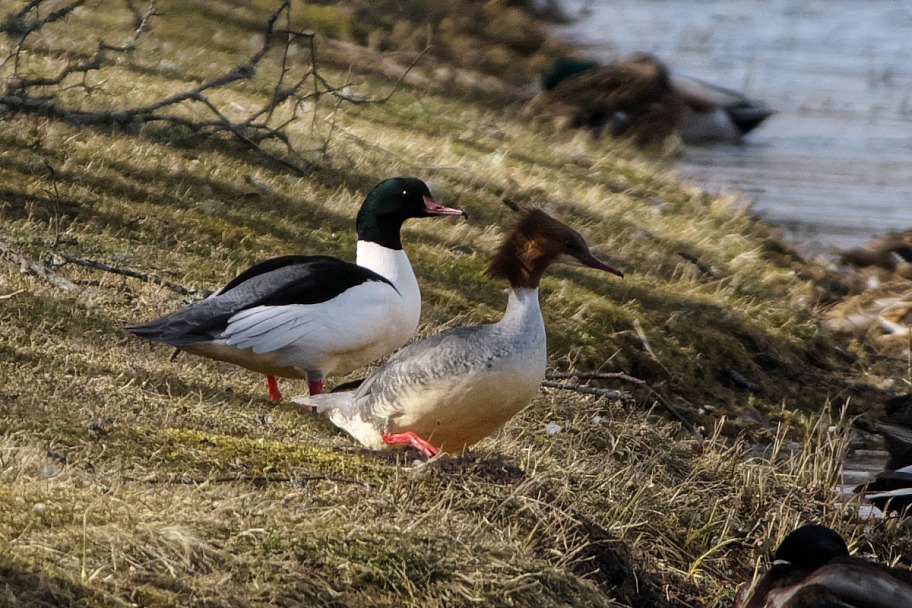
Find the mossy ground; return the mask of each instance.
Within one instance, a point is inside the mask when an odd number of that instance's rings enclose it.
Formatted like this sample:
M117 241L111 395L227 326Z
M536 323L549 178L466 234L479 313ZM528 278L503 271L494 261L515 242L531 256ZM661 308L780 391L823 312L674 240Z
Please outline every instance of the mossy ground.
M130 269L200 290L213 289L253 262L284 253L323 253L353 258L353 215L367 191L381 178L409 173L430 182L439 201L471 212L471 221L425 220L408 223L403 237L424 291L422 335L449 326L495 320L504 304L503 289L484 278L485 259L511 218L500 197L541 205L580 230L599 254L628 272L624 280L574 268L557 269L541 286L554 370L624 372L644 381L685 416L682 425L636 385L602 384L634 392L636 407L548 389L502 431L463 456L416 466L405 453L366 453L325 421L267 400L262 378L242 370L148 346L121 329L180 307L184 298L155 284L70 264L56 270L78 286L70 292L0 263L0 419L0 568L6 605L363 606L596 606L727 605L767 551L798 522L819 521L840 528L860 551L894 563L912 554L912 538L895 522L865 523L836 505L833 493L848 435L846 419L829 420L846 405L850 416L874 408L887 380L863 375L867 362L850 358L821 325L820 304L829 301L824 269L802 261L730 197L714 197L675 180L658 157L586 136L532 129L518 119L512 90L448 63L445 52L415 69L387 103L358 105L317 102L287 132L314 169L304 177L229 139L198 141L177 130L152 124L127 132L88 128L36 116L6 115L0 125L0 236L36 261L58 264L62 253ZM75 87L68 98L86 109L147 103L220 73L252 55L272 3L162 2L152 30L129 59L107 68L90 95ZM351 45L365 35L354 5L303 5L292 13L344 40L323 40L325 76L339 83L351 76L356 93L384 97L416 49L382 55ZM132 32L128 10L90 4L74 13L30 60L35 71L92 53L100 32L112 43ZM256 78L213 97L242 113L270 95L278 61L261 66ZM737 420L756 409L780 429ZM487 3L488 18L516 14L505 4ZM372 36L379 49L396 42L391 30ZM756 457L747 438L773 447ZM303 383L285 381L285 392L304 391ZM562 433L545 434L546 423L558 423ZM517 54L525 42L504 43ZM206 114L190 105L187 116Z

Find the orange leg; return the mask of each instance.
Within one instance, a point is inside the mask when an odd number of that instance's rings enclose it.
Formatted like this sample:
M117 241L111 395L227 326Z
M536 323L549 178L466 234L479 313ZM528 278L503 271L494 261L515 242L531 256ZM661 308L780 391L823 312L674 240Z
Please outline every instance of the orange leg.
M282 399L282 395L278 387L276 377L271 375L266 376L269 394L272 401L276 402L280 402Z
M410 445L417 449L428 458L438 455L438 449L412 431L407 431L402 433L383 433L382 439L385 443L393 445Z

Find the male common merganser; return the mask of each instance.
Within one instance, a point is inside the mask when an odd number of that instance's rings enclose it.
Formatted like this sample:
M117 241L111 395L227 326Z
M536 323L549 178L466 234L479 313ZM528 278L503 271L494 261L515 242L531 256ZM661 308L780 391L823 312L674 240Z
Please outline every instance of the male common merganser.
M275 401L282 400L275 377L306 378L311 395L321 393L323 377L332 373L346 373L386 355L407 342L418 326L421 304L419 286L400 239L400 228L407 219L436 216L467 215L462 211L435 203L425 183L416 178L398 177L381 181L368 195L358 213L356 223L358 237L356 265L330 256L290 255L267 260L250 267L211 296L156 320L126 329L138 336L171 345L186 352L236 364L267 375L270 397Z
M367 377L355 392L292 397L294 402L313 407L368 448L377 449L396 444L411 445L430 458L440 450L455 453L489 435L529 403L537 391L545 373L547 357L545 327L537 296L542 273L554 262L566 262L624 275L595 258L579 233L539 209L516 209L522 217L504 240L486 271L491 278L506 279L511 287L504 317L495 324L450 329L405 347Z
M900 606L912 606L912 572L899 568L892 568L849 556L847 545L840 535L828 527L820 525L805 525L790 533L779 546L774 555L774 564L752 590L745 588L736 599L735 608L896 608Z
M567 117L571 128L589 128L595 136L600 136L606 129L613 136L634 136L640 144L647 144L662 140L673 132L681 120L684 110L683 102L673 89L667 68L653 56L641 54L624 61L608 65L569 59L559 60L543 78L544 90L527 104L522 113L527 116Z

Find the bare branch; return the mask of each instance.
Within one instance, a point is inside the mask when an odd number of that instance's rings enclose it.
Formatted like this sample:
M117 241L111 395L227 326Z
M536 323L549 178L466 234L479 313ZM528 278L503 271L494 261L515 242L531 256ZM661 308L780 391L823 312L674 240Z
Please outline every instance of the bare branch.
M576 384L561 383L545 380L540 385L544 387L564 390L568 390L583 394L593 395L610 399L619 400L626 403L631 403L635 400L629 392L612 389L606 389Z
M91 71L101 69L105 60L105 53L108 48L104 43L99 43L99 47L93 58L86 62L67 65L57 76L50 78L42 78L26 79L15 81L11 81L7 89L6 96L14 96L29 88L53 86L61 84L66 78L75 73L80 73L84 74Z
M58 287L67 291L71 291L76 289L76 285L72 282L62 277L43 265L36 262L4 238L0 237L0 256L17 265L26 273L42 279Z
M128 269L121 268L109 265L102 262L82 259L62 252L59 256L67 263L71 263L76 265L100 270L111 273L138 279L150 283L162 286L184 296L195 295L197 290L188 289L180 285L155 276Z
M27 291L24 289L20 289L13 292L6 294L0 295L0 300L8 300L13 298L18 295L23 293Z
M39 18L32 21L28 21L28 15L40 5L43 0L32 0L22 10L7 17L0 26L0 32L5 33L12 37L20 37L20 45L31 33L41 29L46 25L64 19L74 10L85 3L85 0L77 0L57 10L50 13L43 19Z
M269 152L260 146L244 133L242 129L223 116L219 110L205 97L200 96L199 101L204 104L214 113L220 118L222 123L225 128L233 133L236 137L268 158L283 165L293 170L300 175L304 176L310 173L310 169L306 167L302 167ZM284 138L284 135L274 132L277 137Z
M316 34L290 30L291 0L283 0L266 21L262 45L247 61L209 79L195 87L141 106L90 110L67 106L59 102L57 93L75 87L82 87L87 95L101 85L92 85L88 76L106 68L116 56L134 52L141 36L150 30L159 0L150 0L142 14L134 5L137 0L125 0L134 17L135 29L130 40L121 46L114 46L100 40L93 56L66 64L53 76L32 77L20 69L20 57L27 61L30 49L24 41L28 35L66 17L86 0L75 0L41 19L32 15L41 8L43 0L31 0L24 9L7 17L0 30L20 37L19 44L9 55L16 58L12 70L5 78L5 90L0 97L0 107L7 112L34 114L79 125L102 126L125 129L149 123L170 124L187 130L195 136L211 137L220 134L227 134L268 159L302 175L309 174L314 167L295 150L286 129L306 111L311 112L315 127L321 98L328 96L336 100L330 111L333 115L329 138L336 132L335 116L343 102L356 104L385 103L395 94L408 74L430 49L429 43L402 73L386 95L376 99L354 95L347 90L352 85L348 77L342 85L333 85L318 71ZM233 119L206 95L208 91L229 87L238 82L252 79L283 33L285 40L278 77L271 86L271 94L260 107L242 119ZM310 62L302 68L290 59L290 44L307 39L310 51ZM193 103L201 103L212 116L211 121L184 117L178 110ZM279 142L284 148L284 154L276 154L262 145L267 141ZM328 139L314 150L328 153ZM281 29L276 26L284 14L287 29ZM290 104L287 112L277 112L284 104Z
M141 15L134 10L136 27L132 37L125 46L116 48L116 50L127 52L134 50L138 41L144 33L150 29L151 19L157 14L155 11L159 0L149 0L146 12ZM131 10L134 7L130 6Z
M643 380L621 372L551 372L546 375L547 380L570 379L582 380L615 379L633 383L645 389L649 395L659 402L674 416L689 428L693 428L692 423L660 393ZM542 383L543 386L550 386L567 390L575 390L582 393L608 397L626 401L622 398L591 391L606 391L612 389L601 389L587 385L571 384L561 384L547 381ZM614 391L622 393L630 398L630 394L623 391Z
M424 57L430 50L432 48L429 41L424 48L406 68L401 74L390 90L387 95L379 99L370 101L373 103L386 103L396 93L406 77L411 71Z
M630 376L622 372L549 372L546 378L553 379L619 379L626 380L640 384L646 384L643 380Z

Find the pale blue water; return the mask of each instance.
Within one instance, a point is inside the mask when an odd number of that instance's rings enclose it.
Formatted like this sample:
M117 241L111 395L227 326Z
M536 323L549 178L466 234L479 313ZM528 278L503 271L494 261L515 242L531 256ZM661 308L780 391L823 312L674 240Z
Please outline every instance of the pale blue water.
M879 233L912 228L912 2L885 0L850 1L744 0L564 0L567 14L580 16L572 25L558 27L558 33L587 45L591 55L608 60L637 51L651 51L679 72L743 91L779 110L740 146L688 147L683 158L675 164L680 174L711 190L739 190L745 193L760 216L783 226L791 240L811 251L820 252L858 244Z

